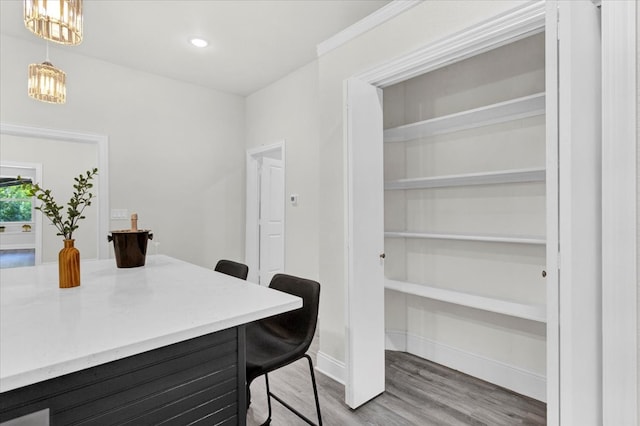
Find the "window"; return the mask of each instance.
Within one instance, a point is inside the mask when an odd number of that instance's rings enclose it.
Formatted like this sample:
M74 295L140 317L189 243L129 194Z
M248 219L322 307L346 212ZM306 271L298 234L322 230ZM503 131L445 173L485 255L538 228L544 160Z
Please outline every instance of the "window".
M33 206L32 197L28 196L25 190L21 187L21 183L14 178L1 177L0 180L0 223L32 222L33 214Z

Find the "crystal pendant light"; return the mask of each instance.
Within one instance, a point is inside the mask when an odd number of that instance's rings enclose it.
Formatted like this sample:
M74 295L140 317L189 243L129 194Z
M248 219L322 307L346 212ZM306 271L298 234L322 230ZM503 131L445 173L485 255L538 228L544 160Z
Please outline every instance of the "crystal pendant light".
M25 26L35 34L47 40L68 45L76 45L82 42L83 21L82 10L82 0L24 0L24 18Z
M30 64L28 67L28 95L33 98L40 101L57 104L64 104L66 101L66 74L61 70L55 67L49 62L48 53L48 45L47 48L47 59L41 64Z

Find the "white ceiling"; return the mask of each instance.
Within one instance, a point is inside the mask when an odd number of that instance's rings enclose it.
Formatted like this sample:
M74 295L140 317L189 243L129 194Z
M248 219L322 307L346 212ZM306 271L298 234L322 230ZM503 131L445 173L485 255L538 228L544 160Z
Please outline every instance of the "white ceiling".
M61 48L121 65L227 92L246 95L260 89L313 60L316 56L316 45L387 4L388 0L129 0L84 0L84 41L78 46L65 46ZM38 40L27 28L23 24L22 0L0 0L0 33L30 40ZM193 35L209 40L208 48L197 49L187 42ZM55 65L55 49L50 56Z

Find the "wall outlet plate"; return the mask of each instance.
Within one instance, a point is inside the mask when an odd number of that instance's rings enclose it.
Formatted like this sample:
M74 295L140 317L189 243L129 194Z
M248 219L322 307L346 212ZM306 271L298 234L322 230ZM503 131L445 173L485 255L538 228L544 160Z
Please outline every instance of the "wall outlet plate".
M129 218L129 214L128 209L111 209L111 219L119 220L123 219L127 219Z

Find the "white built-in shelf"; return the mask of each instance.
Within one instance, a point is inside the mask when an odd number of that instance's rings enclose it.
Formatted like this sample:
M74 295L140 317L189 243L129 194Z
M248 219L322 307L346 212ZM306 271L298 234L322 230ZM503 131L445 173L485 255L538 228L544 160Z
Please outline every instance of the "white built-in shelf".
M385 279L385 288L405 293L477 309L511 316L544 323L546 322L546 307L542 305L521 303L500 299L477 295L469 293L441 288L425 285L393 280Z
M531 236L516 236L494 235L467 234L445 233L421 232L388 231L386 231L383 236L390 238L402 238L425 239L457 240L464 241L494 242L503 243L526 244L545 245L547 240L543 237Z
M525 169L514 169L498 171L439 176L431 177L411 178L385 181L384 190L422 189L446 187L495 184L533 182L544 182L546 178L546 173L545 168L527 168Z
M404 142L434 135L475 128L545 114L545 93L536 94L515 99L465 111L392 128L384 130L384 142Z

